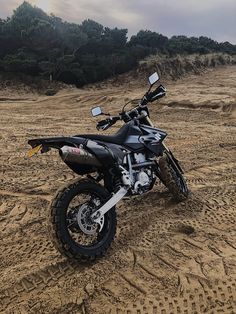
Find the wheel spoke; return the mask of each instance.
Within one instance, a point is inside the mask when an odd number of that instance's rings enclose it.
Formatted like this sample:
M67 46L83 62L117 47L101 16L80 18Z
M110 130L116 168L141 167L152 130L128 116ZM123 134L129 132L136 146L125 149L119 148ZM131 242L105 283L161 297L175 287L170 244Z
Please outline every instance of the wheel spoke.
M98 228L98 225L93 223L91 219L90 220L90 215L97 209L97 205L101 204L101 200L96 196L89 193L85 193L78 195L72 199L68 207L67 214L67 221L69 221L69 224L66 224L70 235L75 242L81 245L86 246L94 244L99 238L98 236L104 224L104 220L105 219L101 218L100 228Z

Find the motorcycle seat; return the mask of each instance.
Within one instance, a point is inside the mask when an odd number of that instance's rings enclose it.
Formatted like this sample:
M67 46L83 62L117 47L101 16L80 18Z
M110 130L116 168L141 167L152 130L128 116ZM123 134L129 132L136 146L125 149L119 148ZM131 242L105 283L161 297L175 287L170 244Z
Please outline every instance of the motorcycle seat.
M121 145L125 142L129 128L128 124L121 127L121 128L116 134L112 135L108 135L90 134L82 134L74 136L76 137L80 137L97 141L103 142L112 143L116 144Z

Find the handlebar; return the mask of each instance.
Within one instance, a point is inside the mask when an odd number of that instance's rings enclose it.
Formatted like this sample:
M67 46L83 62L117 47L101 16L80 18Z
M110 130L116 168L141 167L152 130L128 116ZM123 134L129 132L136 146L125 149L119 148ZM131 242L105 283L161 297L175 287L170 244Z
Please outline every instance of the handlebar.
M103 120L99 121L96 126L97 130L106 130L111 126L117 122L118 120L122 120L126 123L135 118L138 119L140 119L146 116L143 112L144 111L140 112L139 111L136 106L136 108L133 109L127 112L123 112L116 116L113 116ZM139 108L141 108L140 105Z
M106 130L111 126L117 122L118 120L122 120L126 123L131 120L135 118L136 119L140 119L145 117L149 115L147 109L147 113L145 110L145 115L143 109L148 103L148 102L152 102L164 96L165 96L166 90L164 86L163 85L159 85L154 91L150 92L150 91L146 93L142 99L141 99L139 105L127 112L123 111L118 115L116 116L110 116L109 118L99 121L96 126L97 130Z

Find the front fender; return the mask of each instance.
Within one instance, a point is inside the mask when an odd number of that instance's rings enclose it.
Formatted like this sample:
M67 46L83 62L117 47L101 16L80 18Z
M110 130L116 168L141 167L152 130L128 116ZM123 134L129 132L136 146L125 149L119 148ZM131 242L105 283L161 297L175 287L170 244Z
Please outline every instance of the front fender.
M174 157L173 153L168 149L168 152L166 149L165 152L166 156L167 154L168 160L174 169L178 172L182 174L184 173L184 172L180 165L178 160Z

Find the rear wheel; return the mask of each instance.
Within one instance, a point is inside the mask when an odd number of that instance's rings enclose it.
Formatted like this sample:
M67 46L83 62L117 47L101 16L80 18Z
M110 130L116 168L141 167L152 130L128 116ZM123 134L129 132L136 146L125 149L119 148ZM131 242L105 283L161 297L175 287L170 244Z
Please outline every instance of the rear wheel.
M90 217L92 213L104 203L109 196L109 193L100 185L92 181L93 180L82 179L73 182L60 190L59 190L50 207L50 230L54 244L60 252L70 258L82 261L93 260L104 255L109 247L114 238L116 230L116 216L115 207L111 209L100 219L99 223L94 223Z
M189 192L186 182L180 171L175 169L172 164L168 157L167 153L164 153L162 157L161 156L159 160L159 164L161 175L161 177L162 181L172 194L176 200L181 201L182 201L188 198Z

